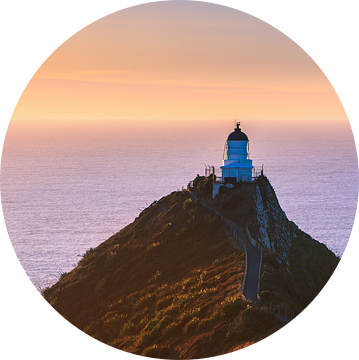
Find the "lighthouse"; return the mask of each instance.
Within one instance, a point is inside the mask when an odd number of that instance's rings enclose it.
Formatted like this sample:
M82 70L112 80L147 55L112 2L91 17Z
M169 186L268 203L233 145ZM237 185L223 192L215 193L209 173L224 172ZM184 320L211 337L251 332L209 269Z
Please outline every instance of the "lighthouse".
M216 175L219 171L213 166L205 165L205 176L207 177L213 175L212 193L212 199L219 193L219 189L222 187L232 188L237 183L246 182L250 182L259 177L260 174L263 175L263 164L261 173L256 173L252 165L252 161L249 157L249 140L247 135L240 129L240 122L236 122L236 126L233 132L229 134L225 142L223 156L222 165L220 168L221 176Z
M242 181L252 182L252 161L249 157L249 140L247 136L240 128L240 122L236 122L236 128L229 134L225 143L222 164L221 168L222 174L222 183L231 184Z

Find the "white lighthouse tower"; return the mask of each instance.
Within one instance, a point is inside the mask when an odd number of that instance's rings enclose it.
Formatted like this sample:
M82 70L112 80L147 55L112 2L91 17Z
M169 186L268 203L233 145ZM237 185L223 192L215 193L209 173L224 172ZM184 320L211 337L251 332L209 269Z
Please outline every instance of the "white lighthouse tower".
M222 182L228 184L243 181L252 182L252 170L253 168L251 159L249 159L249 141L247 135L241 131L240 127L240 122L236 122L236 127L232 133L230 133L225 143L225 147L223 157L221 169L222 171Z

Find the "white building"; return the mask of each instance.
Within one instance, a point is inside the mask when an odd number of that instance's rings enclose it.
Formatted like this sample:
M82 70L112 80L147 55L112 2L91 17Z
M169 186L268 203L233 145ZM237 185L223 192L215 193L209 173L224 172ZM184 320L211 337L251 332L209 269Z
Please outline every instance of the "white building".
M252 161L249 157L249 140L246 134L241 131L239 122L237 122L236 127L233 132L229 134L225 143L222 164L220 168L221 172L221 176L214 177L212 192L213 199L219 192L220 187L223 186L230 188L234 186L234 184L243 181L248 182L252 182L253 176L257 177L259 174L253 174L253 170ZM209 176L211 174L215 174L215 170L214 166L209 166L207 165L205 169L205 176ZM261 173L263 173L263 168Z
M247 135L241 131L239 127L240 123L236 122L236 127L232 133L230 133L225 143L225 147L224 152L221 169L222 175L222 183L231 184L242 181L252 182L252 170L253 168L251 159L249 159L249 141Z

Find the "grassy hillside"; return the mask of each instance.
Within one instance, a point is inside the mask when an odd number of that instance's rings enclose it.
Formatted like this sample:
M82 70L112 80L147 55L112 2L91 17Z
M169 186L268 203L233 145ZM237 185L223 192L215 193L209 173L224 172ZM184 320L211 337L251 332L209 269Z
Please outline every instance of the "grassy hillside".
M262 266L260 299L261 305L275 308L279 306L283 313L292 316L298 315L317 295L328 281L338 264L340 259L324 245L313 239L307 234L300 230L293 222L289 221L280 206L274 190L266 177L262 176L252 183L239 182L232 188L221 187L218 195L212 200L211 191L212 177L198 176L193 182L195 192L215 209L228 218L244 227L247 226L253 239L259 239L261 233L258 213L262 211L266 216L266 226L264 230L270 241L271 249L263 247L263 262ZM262 204L262 209L258 209L258 201L255 196L256 191L261 194Z
M243 226L248 226L248 227L255 238L258 232L256 220L256 208L253 196L256 184L252 183L246 182L241 182L234 184L234 187L230 189L223 186L219 188L219 194L212 200L212 184L213 180L212 175L207 177L201 176L197 176L193 182L194 192L222 214L229 219Z
M242 297L241 289L244 273L244 254L236 245L233 238L215 214L191 199L187 191L173 193L154 203L140 214L134 222L96 248L88 250L74 270L62 275L58 283L42 292L45 299L62 315L81 330L101 341L122 350L151 357L188 359L213 356L229 352L251 344L271 334L283 325L272 313L255 308Z

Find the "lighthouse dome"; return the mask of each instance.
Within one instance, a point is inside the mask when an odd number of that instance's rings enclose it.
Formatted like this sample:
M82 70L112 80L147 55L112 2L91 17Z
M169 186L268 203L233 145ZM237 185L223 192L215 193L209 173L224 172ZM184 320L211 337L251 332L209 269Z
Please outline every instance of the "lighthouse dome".
M237 123L237 126L232 133L230 133L227 139L228 140L230 141L235 140L241 140L248 141L248 138L246 134L242 132L240 128L239 127L239 123Z
M221 168L222 172L221 178L224 183L231 183L236 182L245 181L252 182L252 169L253 171L252 161L249 157L249 143L247 135L241 131L240 126L239 128L240 123L236 121L236 127L233 132L229 134L225 143L222 164Z

